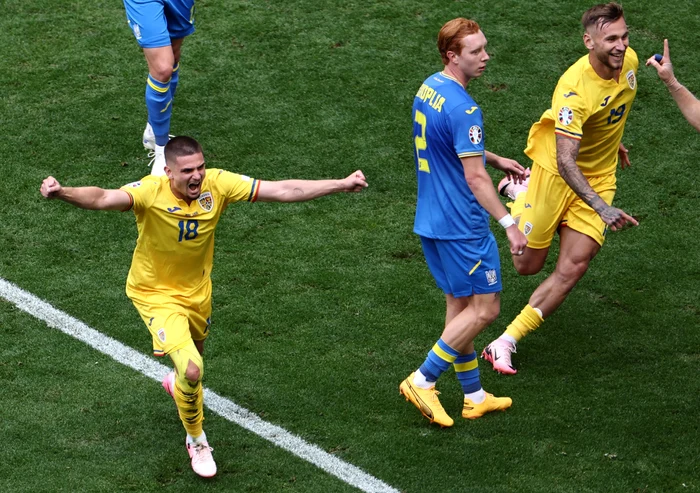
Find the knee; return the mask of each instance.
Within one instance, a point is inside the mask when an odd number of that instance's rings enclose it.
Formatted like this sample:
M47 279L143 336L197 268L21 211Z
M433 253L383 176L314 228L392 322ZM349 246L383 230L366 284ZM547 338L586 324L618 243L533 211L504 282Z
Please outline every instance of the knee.
M150 72L151 77L158 81L158 82L165 83L171 79L173 71L173 64L168 60L164 61L158 61L157 63L153 63L150 67L149 74Z
M527 276L536 274L540 272L543 266L543 263L540 263L528 261L519 257L513 257L514 266L519 275Z
M190 360L186 369L185 374L185 378L190 382L195 383L201 381L202 374L203 372L201 368L196 364Z
M565 262L557 265L556 272L561 284L571 289L586 273L589 265L589 261L581 261L579 262Z
M481 327L485 327L489 325L495 321L498 317L500 313L500 304L498 303L493 304L493 305L481 308L478 312L477 315L478 322Z

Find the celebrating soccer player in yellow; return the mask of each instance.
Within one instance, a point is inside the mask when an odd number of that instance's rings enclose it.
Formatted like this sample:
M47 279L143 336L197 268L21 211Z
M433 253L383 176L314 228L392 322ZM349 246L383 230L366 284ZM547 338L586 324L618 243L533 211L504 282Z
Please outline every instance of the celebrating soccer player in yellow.
M597 5L585 12L582 18L584 30L583 41L589 52L567 70L560 79L554 93L551 106L531 128L525 153L533 160L532 173L525 187L504 179L499 186L500 192L514 200L511 211L528 240L524 255L511 257L519 274L531 275L540 271L544 265L555 231L560 233L560 250L555 270L531 295L529 302L501 336L486 347L481 356L492 363L495 370L505 374L517 373L510 360L519 340L535 329L560 306L582 276L602 245L608 228L616 232L628 224L638 225L637 221L622 210L612 206L616 185L616 169L619 158L623 169L630 164L625 147L621 143L624 127L637 91L638 57L629 46L629 33L621 6L615 3Z
M363 173L359 170L342 180L300 180L262 181L219 169L206 170L202 149L197 140L181 135L169 141L165 148L166 176L149 176L116 190L107 190L95 187L64 188L54 177L45 178L40 191L45 198L57 198L84 209L125 211L132 209L136 215L138 238L128 278L126 291L152 335L154 355L159 356L170 355L176 370L163 378L163 386L174 399L181 419L187 433L186 444L193 470L200 476L211 477L216 473L216 467L203 428L202 356L204 342L209 333L211 309L211 278L215 230L221 214L229 204L240 201L287 202L307 201L337 192L358 192L367 186Z

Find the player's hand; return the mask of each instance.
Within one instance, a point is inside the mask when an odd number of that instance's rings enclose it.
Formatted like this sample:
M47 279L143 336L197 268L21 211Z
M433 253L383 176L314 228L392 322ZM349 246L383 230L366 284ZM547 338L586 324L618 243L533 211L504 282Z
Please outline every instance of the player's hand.
M504 172L507 177L516 184L522 183L527 177L525 168L516 161L512 159L501 157L490 165L491 166Z
M623 169L624 169L631 166L631 164L628 156L629 152L627 148L621 143L620 143L618 151L619 158L622 170Z
M675 77L673 71L673 67L671 62L669 49L668 40L664 38L664 47L663 56L660 63L656 61L654 56L651 56L646 62L646 66L650 66L650 65L656 69L660 79L666 84L669 85L675 81Z
M50 176L43 180L40 190L41 194L46 198L54 198L58 196L62 189L61 185L54 177Z
M633 217L629 215L622 210L608 205L604 210L599 213L604 222L609 226L612 231L617 231L623 229L626 225L630 224L634 226L638 226L638 221Z
M506 234L508 238L510 245L510 251L512 255L519 256L523 254L527 245L528 241L525 235L518 229L517 225L512 225L506 229Z
M344 192L359 192L368 186L365 176L361 170L357 170L343 180L342 179Z

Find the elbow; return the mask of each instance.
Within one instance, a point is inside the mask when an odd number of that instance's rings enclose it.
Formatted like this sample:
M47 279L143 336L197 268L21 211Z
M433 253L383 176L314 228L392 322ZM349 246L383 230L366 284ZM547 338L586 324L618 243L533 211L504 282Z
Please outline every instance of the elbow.
M480 189L485 186L486 182L485 177L481 174L466 174L465 177L468 186L472 191ZM489 180L490 183L490 177Z
M559 174L563 177L566 173L566 169L564 165L561 161L558 160L557 163L557 167Z

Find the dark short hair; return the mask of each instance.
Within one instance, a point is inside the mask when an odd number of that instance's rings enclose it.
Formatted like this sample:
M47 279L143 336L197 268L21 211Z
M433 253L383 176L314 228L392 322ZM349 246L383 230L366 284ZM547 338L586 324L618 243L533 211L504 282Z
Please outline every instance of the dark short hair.
M187 156L202 153L202 148L198 141L191 137L185 136L177 136L169 140L164 149L166 163L171 163L181 156Z
M464 37L469 35L478 33L480 29L479 25L475 21L464 18L456 18L443 25L438 35L437 45L443 62L446 66L449 61L447 54L448 50L459 54L463 48L462 42Z
M625 16L621 5L615 2L611 2L606 4L599 4L592 7L584 13L581 21L585 31L590 27L602 28L613 22Z

